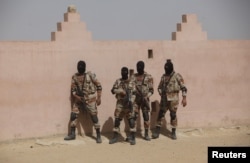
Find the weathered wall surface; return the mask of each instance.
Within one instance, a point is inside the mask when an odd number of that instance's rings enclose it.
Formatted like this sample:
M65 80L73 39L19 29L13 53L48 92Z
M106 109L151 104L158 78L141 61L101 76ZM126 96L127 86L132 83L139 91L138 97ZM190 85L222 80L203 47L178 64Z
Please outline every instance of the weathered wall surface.
M187 25L189 29L199 29L197 21L189 21L187 14L183 18L183 22L191 24L178 25L172 41L100 41L92 40L91 35L84 23L80 21L79 13L65 13L64 22L58 23L58 30L51 33L51 41L45 42L0 42L0 141L23 138L37 137L67 133L67 125L70 113L70 102L69 97L71 77L76 71L77 60L85 60L87 64L87 70L95 72L103 87L102 103L99 109L100 122L102 126L102 132L111 132L113 125L113 114L115 106L115 98L110 91L115 80L120 77L120 70L122 66L126 66L136 71L136 62L142 59L145 63L145 71L153 75L155 84L155 93L151 98L151 102L157 103L160 99L157 90L159 80L164 71L163 67L167 58L173 59L175 70L183 75L188 89L188 105L184 108L180 105L177 113L180 127L200 127L223 126L250 124L249 100L250 60L250 40L222 40L212 41L206 39L206 33L201 30L197 30L197 36L193 30L189 36L186 30L182 36L181 32ZM80 116L79 133L92 132L92 127L87 126L91 123L88 116L84 114ZM156 104L156 112L151 111L153 128L158 108ZM148 57L149 48L153 51L153 56ZM195 15L191 15L190 20L196 19ZM165 120L169 121L168 113ZM125 128L123 122L121 129Z

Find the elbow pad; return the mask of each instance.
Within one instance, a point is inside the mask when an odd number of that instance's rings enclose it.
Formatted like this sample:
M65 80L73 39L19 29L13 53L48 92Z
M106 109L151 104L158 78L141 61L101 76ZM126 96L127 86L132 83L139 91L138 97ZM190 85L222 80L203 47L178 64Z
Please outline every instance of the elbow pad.
M187 88L186 87L182 87L181 89L183 97L184 96L186 96L187 92Z
M181 88L182 92L187 92L187 88L185 87L183 87Z
M101 91L102 90L102 86L100 85L98 85L97 88L98 91Z

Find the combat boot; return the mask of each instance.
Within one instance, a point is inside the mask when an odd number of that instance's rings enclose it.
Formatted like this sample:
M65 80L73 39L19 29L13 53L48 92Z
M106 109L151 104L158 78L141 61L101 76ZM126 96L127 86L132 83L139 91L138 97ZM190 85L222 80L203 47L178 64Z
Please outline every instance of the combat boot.
M113 144L117 142L118 140L118 132L114 132L113 138L109 141L109 144Z
M76 136L75 135L75 130L76 128L75 127L71 127L70 134L63 139L66 140L74 140Z
M129 134L125 139L125 141L130 142L131 138L131 134Z
M136 144L135 137L135 132L131 132L131 139L128 141L130 141L130 145L135 145Z
M97 128L96 131L97 136L96 141L96 143L102 143L100 131L100 128Z
M150 141L151 140L148 134L148 129L145 129L145 133L144 138L145 140Z
M171 133L173 141L174 140L176 140L177 139L176 134L176 128L172 128L172 133Z
M155 132L152 134L152 138L155 139L159 138L160 130L160 126L156 126Z

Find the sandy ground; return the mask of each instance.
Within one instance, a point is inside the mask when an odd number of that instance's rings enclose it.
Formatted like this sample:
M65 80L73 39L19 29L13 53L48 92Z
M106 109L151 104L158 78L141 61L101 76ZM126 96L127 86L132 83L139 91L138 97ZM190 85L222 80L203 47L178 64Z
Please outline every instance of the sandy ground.
M97 145L93 136L77 136L76 140L70 141L63 141L63 135L36 139L17 140L6 142L0 142L0 162L3 163L56 163L126 163L151 163L156 162L183 163L191 162L194 163L207 163L207 150L208 146L250 146L250 126L235 126L233 127L215 128L203 129L201 128L177 129L177 140L173 140L169 138L169 131L167 130L163 131L158 139L153 139L150 141L146 141L141 137L140 133L137 134L136 145L131 145L127 142L124 141L126 133L121 133L120 141L115 144L110 145L108 140L112 137L112 133L106 134L102 134L103 143Z

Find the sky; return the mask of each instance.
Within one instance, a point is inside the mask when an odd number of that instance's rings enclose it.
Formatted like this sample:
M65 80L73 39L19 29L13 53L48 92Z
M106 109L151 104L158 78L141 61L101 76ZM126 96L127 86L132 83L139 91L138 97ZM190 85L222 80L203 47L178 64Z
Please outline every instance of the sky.
M250 0L0 0L0 41L39 41L50 40L51 32L56 31L56 22L63 22L63 14L67 12L68 5L75 5L81 17L81 21L85 22L88 30L92 33L93 40L171 40L171 33L176 31L176 24L181 22L181 18L183 14L196 14L203 30L207 32L207 36L209 40L250 40Z

